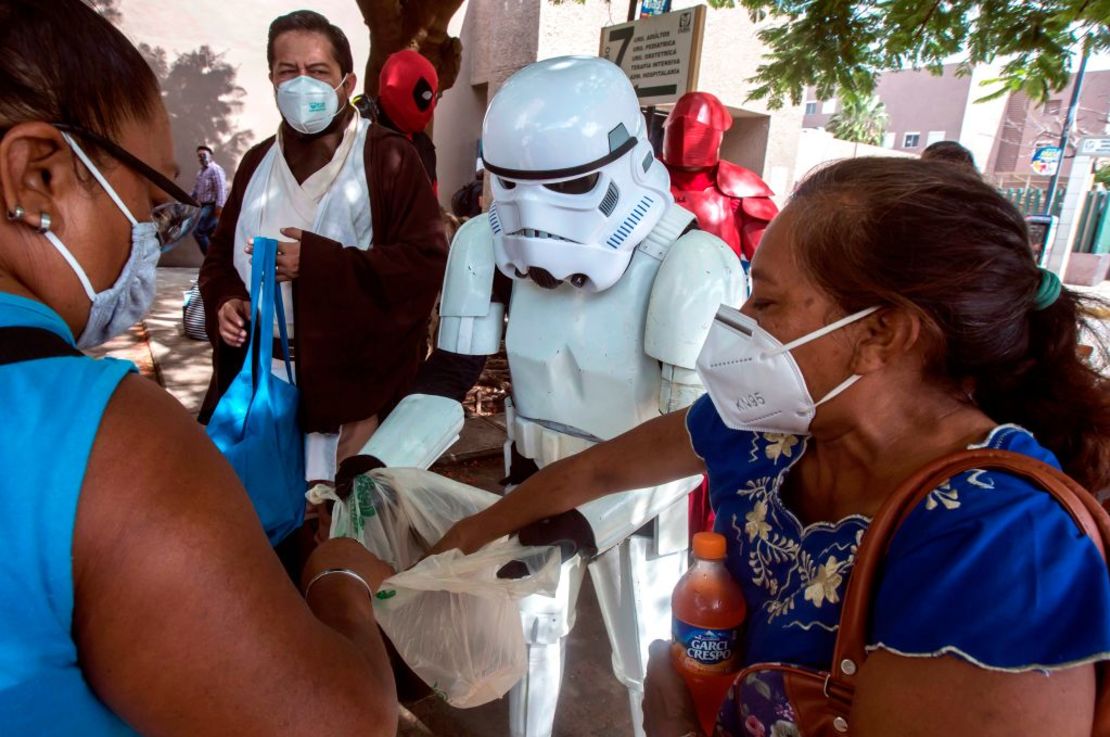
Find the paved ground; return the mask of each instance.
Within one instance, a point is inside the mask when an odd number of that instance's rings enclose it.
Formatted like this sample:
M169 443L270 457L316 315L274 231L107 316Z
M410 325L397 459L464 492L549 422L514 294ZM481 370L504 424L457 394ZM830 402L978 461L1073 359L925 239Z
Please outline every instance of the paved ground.
M158 269L158 294L149 316L132 330L93 352L97 355L110 355L136 362L143 374L161 383L191 414L197 414L211 375L209 344L187 338L182 331L182 299L196 274L196 269L163 267ZM568 643L566 676L555 723L555 737L609 737L632 734L625 692L615 680L610 671L610 649L588 576L580 596L578 623ZM473 709L459 711L432 697L403 709L400 728L401 737L500 737L508 735L508 698ZM499 479L503 476L501 446L504 439L504 416L468 418L459 442L451 448L434 470L463 482L493 491L500 491Z

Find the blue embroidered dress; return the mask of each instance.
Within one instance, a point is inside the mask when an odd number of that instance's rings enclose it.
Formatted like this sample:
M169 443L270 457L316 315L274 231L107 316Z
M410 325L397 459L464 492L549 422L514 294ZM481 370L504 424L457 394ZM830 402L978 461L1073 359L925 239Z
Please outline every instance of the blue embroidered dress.
M1043 490L1004 472L973 470L955 477L937 488L909 515L892 542L874 605L869 647L920 658L952 654L983 668L1014 671L1058 668L1110 658L1110 588L1104 564L1093 542L1081 535L1065 511ZM748 607L744 663L781 662L823 669L830 666L843 596L860 539L871 520L855 514L833 523L818 522L804 527L778 496L788 472L806 450L806 439L791 435L732 430L724 425L707 395L691 406L686 422L693 448L706 463L717 530L728 539L728 568L743 590ZM788 705L768 703L761 719L747 695L732 693L722 709L718 735L796 735ZM1059 468L1056 458L1021 427L997 426L981 446L1023 453Z

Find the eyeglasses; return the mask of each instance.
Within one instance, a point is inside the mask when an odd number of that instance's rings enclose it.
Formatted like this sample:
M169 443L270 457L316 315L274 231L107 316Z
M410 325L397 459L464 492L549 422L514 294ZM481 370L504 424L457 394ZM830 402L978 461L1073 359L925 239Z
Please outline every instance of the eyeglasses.
M170 250L192 231L197 223L201 206L187 193L171 180L111 140L81 127L67 124L55 123L57 129L71 133L93 142L136 173L143 177L176 201L158 205L153 208L151 217L156 226L163 253Z

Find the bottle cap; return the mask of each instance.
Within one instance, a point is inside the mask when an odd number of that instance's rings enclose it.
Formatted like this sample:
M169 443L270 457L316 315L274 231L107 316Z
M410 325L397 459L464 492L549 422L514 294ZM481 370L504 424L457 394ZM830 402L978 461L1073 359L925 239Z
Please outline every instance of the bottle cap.
M694 535L693 542L693 548L695 556L700 559L711 560L718 560L726 558L726 540L724 536L718 533L710 532L699 532Z

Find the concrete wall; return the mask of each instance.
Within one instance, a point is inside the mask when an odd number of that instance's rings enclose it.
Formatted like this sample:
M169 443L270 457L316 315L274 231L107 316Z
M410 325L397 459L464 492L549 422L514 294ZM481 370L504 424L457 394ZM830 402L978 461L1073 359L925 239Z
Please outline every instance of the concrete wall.
M806 129L800 133L795 168L792 179L796 182L803 180L810 171L824 163L846 159L867 156L880 156L914 158L916 154L871 145L853 143L836 139L829 132L813 129Z
M962 129L971 83L970 77L960 77L955 75L956 65L947 65L942 76L935 76L924 70L907 70L883 75L879 80L877 93L884 103L891 119L886 130L895 134L893 149L919 153L928 145L927 135L932 131L941 131L940 140L957 139ZM905 147L905 134L913 132L919 133L918 145Z
M984 81L998 76L998 66L982 66L975 68L971 76L957 76L958 65L945 65L943 75L935 76L924 70L906 70L886 73L879 77L876 93L883 102L889 117L886 147L920 154L929 143L930 132L940 140L956 140L971 150L980 168L984 168L990 158L1006 102L1005 98L984 103L975 102L989 91L981 85ZM806 93L806 102L816 101L818 112L804 116L804 128L825 128L833 114L824 112L826 101L818 101L811 87ZM906 133L918 133L917 145L905 147Z
M541 0L467 0L451 22L448 32L459 37L463 43L462 64L456 84L444 94L437 107L433 136L437 148L440 202L449 209L451 195L474 177L477 144L481 136L481 125L488 101L496 90L510 75L538 57Z
M536 59L545 59L557 56L576 54L596 56L599 51L600 32L603 27L623 23L627 21L627 3L617 2L611 3L600 0L587 0L583 3L573 2L554 3L549 0L541 0L538 45Z

